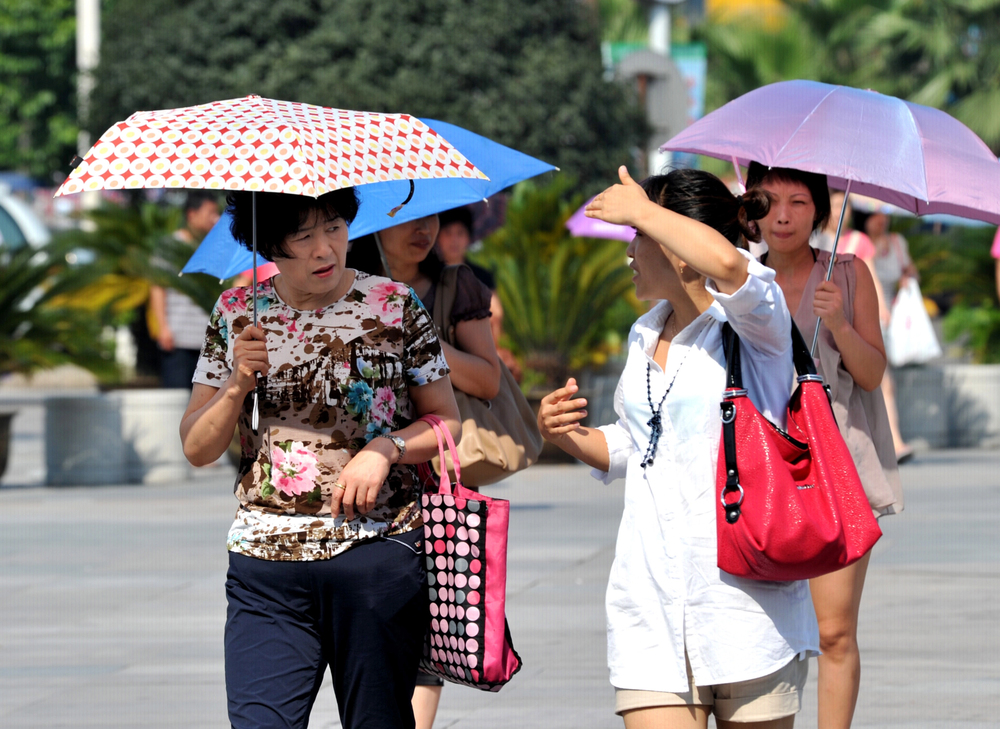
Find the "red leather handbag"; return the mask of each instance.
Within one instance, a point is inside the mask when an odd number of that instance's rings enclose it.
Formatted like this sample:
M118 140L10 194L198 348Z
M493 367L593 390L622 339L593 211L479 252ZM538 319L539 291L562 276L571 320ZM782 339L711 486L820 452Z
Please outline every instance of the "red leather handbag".
M864 556L881 536L849 450L835 421L828 392L801 335L792 323L793 357L799 382L788 404L787 433L759 414L742 385L739 338L727 323L722 332L727 359L726 388L721 406L723 432L718 464L717 506L718 567L728 573L750 579L776 581L808 579L841 569Z

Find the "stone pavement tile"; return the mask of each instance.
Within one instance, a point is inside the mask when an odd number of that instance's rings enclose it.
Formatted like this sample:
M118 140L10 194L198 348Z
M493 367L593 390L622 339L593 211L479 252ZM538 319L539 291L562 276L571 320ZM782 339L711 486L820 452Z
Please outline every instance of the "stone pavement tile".
M177 486L64 489L0 488L0 589L6 614L0 624L0 726L13 729L28 727L226 727L222 642L224 616L225 534L235 509L231 474L221 473ZM881 520L885 534L873 553L860 618L863 680L854 727L995 727L1000 710L1000 530L1000 451L939 451L921 454L901 470L908 506L903 514ZM602 486L581 466L545 464L485 490L512 502L508 611L514 642L526 666L503 691L493 695L458 686L445 687L437 728L507 727L619 727L606 669L603 598L621 511L622 485ZM337 728L336 706L328 679L313 712L312 727ZM815 661L796 727L815 728Z

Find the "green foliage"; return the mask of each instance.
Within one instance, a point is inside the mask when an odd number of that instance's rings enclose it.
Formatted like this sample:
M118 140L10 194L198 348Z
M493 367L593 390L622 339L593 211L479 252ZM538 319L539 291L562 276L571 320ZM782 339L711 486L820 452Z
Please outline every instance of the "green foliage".
M115 371L112 347L102 336L102 316L93 316L95 312L66 304L64 298L95 281L96 271L69 266L66 256L70 249L53 242L42 252L25 245L13 252L3 251L0 255L0 375L15 373L29 374L37 370L72 362L106 378Z
M68 231L59 236L63 244L77 250L85 250L94 254L94 261L89 265L100 277L93 285L77 294L81 305L88 301L100 304L115 302L113 310L119 319L128 318L136 307L146 301L150 284L178 290L188 295L206 311L211 311L222 289L217 279L201 274L176 275L194 252L194 248L174 238L173 234L180 226L183 217L180 209L144 202L124 206L109 204L85 214L88 223L84 229Z
M50 178L52 171L65 169L75 150L77 133L75 105L75 17L73 0L4 0L0 5L0 169L16 169L38 178Z
M878 9L859 26L853 45L856 67L853 77L857 85L871 88L919 103L944 110L970 127L997 153L1000 149L1000 61L1000 0L883 0L874 4Z
M995 305L995 263L990 253L991 242L996 231L993 226L979 227L953 226L940 232L921 230L917 221L903 221L895 226L906 236L912 260L920 273L922 294L948 306L943 321L943 330L947 340L959 340L972 354L974 361L981 363L1000 363L1000 310Z
M745 93L761 86L785 80L801 78L813 79L819 77L821 64L816 44L805 24L794 15L790 15L784 24L776 27L765 18L756 16L742 16L736 21L724 23L706 23L695 30L695 38L707 45L708 70L706 81L706 110L710 111Z
M1000 310L989 300L983 300L980 306L974 307L963 304L953 307L944 318L944 335L949 340L954 340L967 335L966 346L972 353L974 361L983 364L1000 364Z
M920 222L908 221L894 226L906 237L912 259L921 276L921 289L925 296L946 299L951 303L971 305L978 305L981 301L994 299L995 294L995 265L990 253L991 242L996 231L992 226L980 227L952 226L940 232L920 228Z
M648 41L649 32L647 15L644 6L634 0L599 0L598 5L602 35L602 40L609 42L626 42L631 43L640 42L644 43Z
M624 87L603 79L597 15L587 3L546 0L417 0L403 3L391 0L146 0L142 3L117 1L105 3L104 38L89 129L96 134L136 110L184 106L251 94L337 107L413 114L446 120L545 160L575 175L585 186L594 180L607 180L643 137L643 114Z
M504 309L504 333L513 352L523 358L526 371L535 373L534 377L526 376L526 384L549 388L562 384L572 370L603 364L621 345L636 314L630 303L631 279L623 242L571 237L564 224L584 199L567 195L574 183L566 176L559 176L543 187L528 181L517 186L508 206L505 225L486 240L476 261L495 270L499 296Z

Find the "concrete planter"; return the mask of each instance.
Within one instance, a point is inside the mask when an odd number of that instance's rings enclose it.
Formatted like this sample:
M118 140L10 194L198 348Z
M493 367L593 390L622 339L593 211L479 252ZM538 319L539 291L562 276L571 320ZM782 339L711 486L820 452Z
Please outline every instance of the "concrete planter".
M67 397L59 396L45 398L46 484L56 486L143 483L165 483L189 478L193 471L184 456L178 432L180 421L189 399L188 390L136 389Z

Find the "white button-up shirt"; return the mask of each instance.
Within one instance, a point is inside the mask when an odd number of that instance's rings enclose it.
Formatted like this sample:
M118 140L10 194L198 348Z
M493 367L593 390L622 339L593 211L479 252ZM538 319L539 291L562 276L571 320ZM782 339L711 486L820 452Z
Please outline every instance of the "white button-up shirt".
M751 400L762 414L783 427L794 371L791 354L790 316L773 271L750 259L748 281L733 295L724 295L708 284L716 302L673 339L664 371L651 359L672 305L664 300L637 321L630 332L628 358L614 397L618 423L602 427L609 448L610 470L593 474L605 482L626 477L624 510L606 597L610 681L616 688L672 692L688 691L685 647L696 685L703 686L748 680L773 673L795 657L818 652L818 631L807 582L754 582L724 573L717 567L716 476L721 433L720 406L726 376L721 329L727 318L741 339L743 381ZM661 410L662 432L651 464L644 470L640 464L649 444L652 409L646 395L648 367L653 408L659 403L670 381L676 377Z

